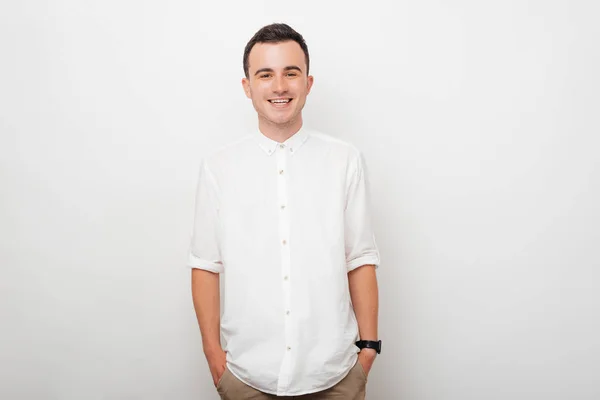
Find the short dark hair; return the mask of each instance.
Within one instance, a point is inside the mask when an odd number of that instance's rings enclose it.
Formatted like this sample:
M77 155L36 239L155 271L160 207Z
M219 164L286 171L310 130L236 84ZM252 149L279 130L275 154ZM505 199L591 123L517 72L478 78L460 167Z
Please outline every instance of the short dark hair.
M293 29L288 25L284 23L275 23L263 27L258 31L254 35L247 44L244 51L243 62L243 67L246 78L249 78L249 64L248 60L251 49L258 43L278 43L288 41L294 41L299 44L305 55L305 60L307 68L307 75L309 70L309 54L307 45L302 35Z

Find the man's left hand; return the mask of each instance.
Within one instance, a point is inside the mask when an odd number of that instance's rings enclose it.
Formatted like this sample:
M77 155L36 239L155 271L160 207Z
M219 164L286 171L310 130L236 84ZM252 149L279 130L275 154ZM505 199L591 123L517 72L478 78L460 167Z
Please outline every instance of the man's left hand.
M363 368L368 377L368 375L371 369L377 355L377 354L376 350L366 348L361 350L358 354L358 360Z

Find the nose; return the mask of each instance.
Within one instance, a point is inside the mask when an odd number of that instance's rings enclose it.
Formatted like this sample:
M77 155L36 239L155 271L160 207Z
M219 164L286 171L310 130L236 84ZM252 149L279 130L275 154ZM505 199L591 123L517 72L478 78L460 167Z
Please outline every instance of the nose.
M284 76L276 76L273 80L273 91L278 94L281 94L287 91L287 82Z

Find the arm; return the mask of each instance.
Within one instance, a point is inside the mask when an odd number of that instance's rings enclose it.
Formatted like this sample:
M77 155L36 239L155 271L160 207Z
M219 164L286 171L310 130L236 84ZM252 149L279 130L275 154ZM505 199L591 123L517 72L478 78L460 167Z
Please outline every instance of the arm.
M359 153L349 167L349 173L345 214L345 242L350 296L358 324L360 340L378 340L378 288L375 270L380 264L379 252L376 244L371 222L367 173L363 157ZM359 361L368 375L377 353L374 349L362 349L359 354Z
M195 206L195 213L192 238L190 248L188 265L191 269L191 286L193 302L202 338L203 348L215 386L224 373L226 365L226 358L220 342L220 299L219 274L224 272L224 267L221 259L218 228L219 224L219 194L218 185L205 160L203 160L200 167Z
M220 274L200 269L193 268L191 275L191 285L193 302L197 319L201 333L204 353L208 362L215 387L225 370L226 366L226 354L221 347L220 338L220 299L219 276Z
M361 340L378 340L378 288L376 274L374 265L364 265L353 270L348 273L349 287L351 298L359 329L359 333ZM359 355L359 360L368 375L377 354L375 350L371 349L362 349Z

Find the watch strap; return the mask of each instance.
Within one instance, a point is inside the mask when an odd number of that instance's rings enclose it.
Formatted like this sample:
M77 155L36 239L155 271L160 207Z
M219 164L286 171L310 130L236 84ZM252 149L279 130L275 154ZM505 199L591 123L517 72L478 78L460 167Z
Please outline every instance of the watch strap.
M381 340L376 341L366 340L360 340L355 343L358 348L362 349L367 348L374 349L379 355L381 352Z

